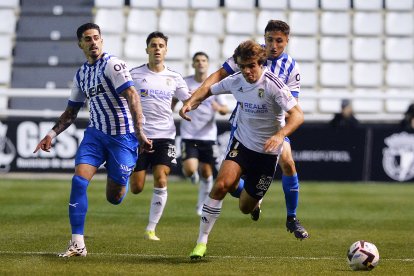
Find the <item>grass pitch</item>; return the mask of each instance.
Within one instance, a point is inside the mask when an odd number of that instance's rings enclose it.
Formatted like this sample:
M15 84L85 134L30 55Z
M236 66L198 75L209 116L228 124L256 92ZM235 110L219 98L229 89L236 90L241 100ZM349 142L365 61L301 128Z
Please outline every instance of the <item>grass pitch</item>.
M56 253L64 251L70 238L67 206L70 189L70 180L14 180L0 179L0 275L38 274L67 275L71 274L118 275L141 274L150 275L341 275L353 273L347 265L346 251L353 242L363 239L372 242L378 247L380 254L380 265L369 273L373 275L414 275L414 184L378 183L373 184L351 183L324 183L302 182L298 216L311 235L310 240L298 241L285 228L285 211L283 194L280 182L273 183L262 205L263 211L259 221L255 222L238 210L238 201L230 196L225 199L221 215L210 236L206 257L200 261L190 261L188 255L195 245L198 234L199 218L194 212L198 188L185 181L170 182L168 189L169 197L163 216L156 230L161 242L144 241L143 234L147 223L150 200L152 193L152 181L148 182L143 193L139 195L129 193L121 205L115 207L105 201L105 181L93 180L88 188L89 206L85 231L88 256L65 259L57 258Z

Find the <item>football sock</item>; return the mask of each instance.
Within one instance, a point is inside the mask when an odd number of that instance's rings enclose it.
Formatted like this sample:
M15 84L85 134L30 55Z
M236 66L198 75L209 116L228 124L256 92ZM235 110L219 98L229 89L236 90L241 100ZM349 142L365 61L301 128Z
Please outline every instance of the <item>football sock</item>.
M205 201L203 206L202 215L201 213L200 223L199 236L197 242L198 243L204 243L206 244L208 240L208 236L212 229L216 220L217 220L220 214L222 206L223 200L215 200L211 198L208 196Z
M297 174L296 174L292 176L287 176L283 175L282 178L282 184L285 196L285 200L287 212L287 216L294 217L296 216L296 210L298 205L299 191L299 182Z
M236 198L240 198L240 195L244 187L244 180L241 178L240 178L237 189L234 191L229 193L232 195L232 196Z
M69 216L72 232L72 234L77 234L84 235L84 229L85 219L88 207L87 189L89 182L88 180L78 175L74 175L72 179L72 183L71 190L69 205Z
M76 243L78 248L83 248L85 246L84 239L84 235L76 234L72 234L72 238L71 241Z
M165 188L154 188L153 192L153 196L151 202L149 218L149 222L146 229L148 231L155 231L155 228L159 221L163 213L164 208L166 204L168 195L166 186Z
M207 178L201 178L199 187L198 200L197 204L198 208L202 208L202 206L204 202L211 190L213 185L213 177L212 175Z

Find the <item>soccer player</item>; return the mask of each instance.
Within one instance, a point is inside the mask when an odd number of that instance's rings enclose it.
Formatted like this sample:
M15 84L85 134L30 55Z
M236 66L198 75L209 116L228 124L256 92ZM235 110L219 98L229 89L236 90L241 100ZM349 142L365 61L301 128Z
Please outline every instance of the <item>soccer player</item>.
M185 103L180 111L180 115L185 119L190 119L186 113L196 107L198 103L211 95L227 93L232 93L238 103L240 109L237 119L237 127L231 140L226 157L221 166L213 188L209 196L204 203L201 216L199 234L196 247L190 254L190 259L199 259L205 255L208 238L214 224L220 214L223 200L228 191L235 189L241 176L245 177L244 187L239 199L239 207L243 214L249 214L265 194L272 182L276 168L277 162L282 149L284 138L292 133L303 123L303 113L289 89L281 80L263 65L266 60L266 50L256 42L249 40L240 44L236 49L233 56L241 72L232 75L212 86L205 92L201 90L195 92L189 100ZM285 122L285 112L289 113L289 120Z
M265 28L265 32L264 36L267 59L266 64L269 70L272 72L288 86L293 96L298 100L300 89L300 72L298 64L291 56L284 52L289 40L290 28L288 24L279 20L270 20ZM299 199L299 181L291 150L289 137L285 137L283 148L279 163L282 171L282 184L285 196L285 200L287 212L286 226L288 231L294 233L295 237L302 240L310 237L307 231L301 224L296 215ZM211 85L240 70L239 69L233 57L229 57L221 68L209 76L199 89L206 92ZM259 220L260 211L260 201L258 206L253 210L251 216L253 220ZM233 196L238 197L243 189L243 180L241 180L236 190L232 192ZM237 108L233 113L233 118L237 116ZM233 129L237 127L233 122L232 124Z
M198 183L199 175L198 171L200 166L201 179L199 186L198 200L196 207L196 214L201 215L203 203L211 190L213 183L213 170L216 157L214 153L213 147L216 143L217 137L217 129L215 117L216 111L223 115L229 111L223 95L219 95L214 97L210 97L201 103L197 109L191 112L192 121L182 120L180 126L183 172L185 176L190 177L194 184ZM207 54L203 52L198 52L193 55L193 61L192 66L194 69L194 74L184 78L190 90L195 91L208 76L209 58Z
M104 162L107 170L107 178L106 197L110 203L116 205L121 203L126 193L128 180L136 161L138 142L144 149L149 149L151 145L142 130L143 126L143 115L140 100L134 87L132 79L125 62L102 51L103 41L99 26L93 23L87 23L80 26L77 30L78 45L85 55L87 60L74 75L72 91L67 107L54 126L39 143L34 151L35 154L39 149L49 152L54 138L66 129L73 123L85 101L89 100L90 119L75 158L75 173L73 177L69 202L69 216L72 233L72 237L66 252L59 254L60 257L87 256L87 251L84 240L84 226L88 207L87 190L90 180Z
M154 186L149 215L149 222L144 233L144 238L153 241L159 241L159 239L155 234L155 229L161 217L167 201L167 188L168 176L171 170L171 167L176 165L176 153L175 142L176 130L173 118L172 105L173 96L182 101L187 100L191 95L185 82L180 74L171 70L164 65L165 57L167 53L167 47L168 37L161 32L153 32L147 36L146 40L148 59L148 63L142 65L131 70L131 75L141 99L142 107L145 117L145 124L143 130L146 135L152 142L152 149L149 151L144 151L138 159L130 180L131 193L138 194L143 190L145 182L147 168L152 167Z

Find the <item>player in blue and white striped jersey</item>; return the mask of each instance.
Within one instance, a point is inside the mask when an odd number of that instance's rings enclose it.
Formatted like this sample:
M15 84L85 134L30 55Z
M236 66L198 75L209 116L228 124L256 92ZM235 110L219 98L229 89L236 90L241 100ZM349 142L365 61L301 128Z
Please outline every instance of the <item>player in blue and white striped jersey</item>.
M278 20L270 20L265 28L265 45L267 60L266 64L269 70L281 79L289 88L292 94L297 100L300 92L300 71L299 66L293 58L284 52L289 40L290 29L289 25L282 21ZM280 157L279 163L282 171L282 184L285 195L287 214L286 226L289 232L293 232L296 238L303 239L310 237L306 230L296 218L299 196L299 182L294 160L293 160L289 138L286 137L283 146L283 151ZM207 78L207 79L197 91L207 91L211 85L240 70L232 57L226 60L221 68ZM260 203L252 213L252 219L257 220L261 212ZM237 189L231 194L237 197L243 189L243 179ZM235 123L238 120L232 119L232 132L236 126ZM232 118L237 117L237 107L232 115Z
M72 232L72 237L66 252L59 254L59 257L86 256L87 252L84 240L84 225L88 207L87 190L90 181L101 165L105 163L107 171L107 200L114 205L120 204L126 194L128 181L137 158L137 150L138 146L149 149L151 144L142 130L143 126L143 117L141 103L130 74L125 62L102 51L103 43L99 26L93 23L87 23L80 26L77 31L78 45L85 55L87 60L77 71L73 81L73 86L67 107L52 129L39 143L34 152L40 149L48 152L52 145L52 140L72 124L84 103L88 99L90 114L89 124L85 131L83 139L78 149L75 160L75 173L72 179L72 185L69 204L69 216Z

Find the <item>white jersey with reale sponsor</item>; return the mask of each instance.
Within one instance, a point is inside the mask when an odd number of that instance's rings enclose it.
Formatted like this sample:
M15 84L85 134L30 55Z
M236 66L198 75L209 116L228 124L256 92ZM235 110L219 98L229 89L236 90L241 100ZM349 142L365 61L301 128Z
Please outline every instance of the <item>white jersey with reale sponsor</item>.
M191 121L181 120L180 125L180 134L182 139L188 139L208 141L216 141L217 137L217 127L215 118L216 112L211 105L215 101L221 105L225 105L226 103L224 95L218 95L216 96L212 96L203 101L198 107L198 108L189 112L188 114L191 118ZM193 92L202 84L194 79L194 75L184 78L191 92Z
M173 96L182 101L186 100L191 96L184 80L180 74L166 67L163 71L157 73L149 70L147 63L132 69L131 70L131 75L137 90L141 98L141 102L143 113L145 117L144 132L149 139L175 139L176 134L176 130L173 118L171 105Z
M259 80L252 84L248 83L244 78L240 72L230 76L210 87L213 94L232 93L238 103L239 113L237 117L237 128L234 134L237 140L249 149L260 153L271 154L280 154L281 150L281 146L276 150L272 152L264 152L264 143L281 128L285 125L285 112L288 111L297 104L296 100L291 94L289 89L285 84L265 67Z
M285 83L289 88L293 96L297 98L299 97L300 89L300 69L298 64L291 56L286 53L284 53L278 57L274 59L268 59L266 64L267 68ZM233 57L229 57L222 66L226 71L230 75L240 71L240 70Z
M120 93L129 87L134 85L130 74L125 62L114 56L104 53L102 57L93 64L85 62L78 70L74 77L72 91L67 105L81 107L88 98L90 114L89 125L109 135L114 135L130 133L134 133L134 126L127 100Z

